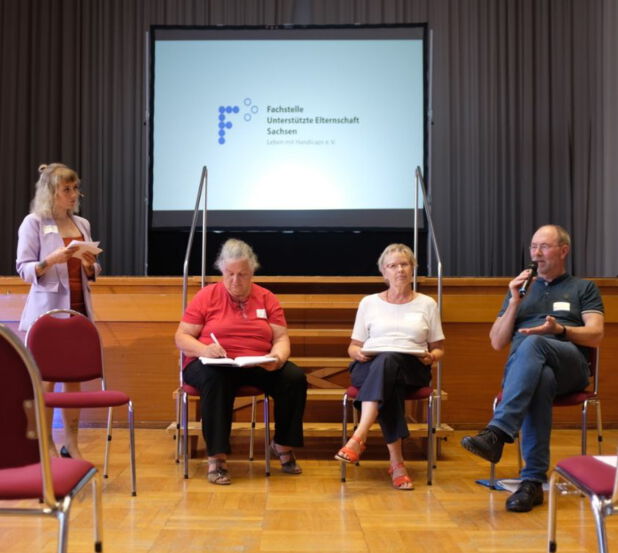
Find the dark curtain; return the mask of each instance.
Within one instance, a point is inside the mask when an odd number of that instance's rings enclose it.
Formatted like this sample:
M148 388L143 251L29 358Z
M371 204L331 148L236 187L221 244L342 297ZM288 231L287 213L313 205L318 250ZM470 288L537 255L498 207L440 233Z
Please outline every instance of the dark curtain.
M83 183L82 213L91 221L95 236L106 247L103 262L106 274L144 274L147 203L147 33L151 25L243 25L389 23L428 23L433 35L433 114L430 180L435 227L446 275L510 275L518 272L527 259L527 243L535 227L548 222L560 223L572 232L574 245L572 259L575 274L615 276L617 255L609 242L615 233L615 192L609 181L617 175L615 160L616 131L604 118L610 103L616 122L616 8L612 0L189 0L0 0L0 166L4 172L3 200L0 209L0 274L13 275L17 227L28 210L39 163L61 161L79 170Z
M603 118L603 189L605 193L603 204L599 209L600 222L595 235L597 242L598 257L594 261L599 273L608 276L618 277L618 250L615 238L618 234L618 100L618 3L614 0L603 0L604 7L602 16L603 32L599 34L598 38L602 43L602 50L603 54L601 87L603 92L603 100L601 113Z

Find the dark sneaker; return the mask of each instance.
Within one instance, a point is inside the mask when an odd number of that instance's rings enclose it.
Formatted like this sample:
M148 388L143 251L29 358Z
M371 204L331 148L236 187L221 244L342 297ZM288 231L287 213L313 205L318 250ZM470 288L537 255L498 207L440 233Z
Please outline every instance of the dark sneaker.
M492 463L498 463L502 455L504 445L504 441L495 431L490 428L486 428L475 436L466 436L461 440L461 444L465 449L478 456Z
M518 488L506 501L506 510L514 512L526 512L531 511L534 506L541 505L544 500L543 487L542 483L529 480L523 480Z

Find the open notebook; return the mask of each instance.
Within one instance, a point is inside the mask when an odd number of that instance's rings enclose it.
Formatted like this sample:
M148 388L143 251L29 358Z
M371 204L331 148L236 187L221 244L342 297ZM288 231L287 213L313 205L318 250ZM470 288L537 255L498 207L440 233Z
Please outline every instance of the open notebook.
M200 361L204 364L212 365L231 366L242 367L253 366L257 366L278 360L274 357L266 356L239 356L234 359L228 358L217 358L199 357Z

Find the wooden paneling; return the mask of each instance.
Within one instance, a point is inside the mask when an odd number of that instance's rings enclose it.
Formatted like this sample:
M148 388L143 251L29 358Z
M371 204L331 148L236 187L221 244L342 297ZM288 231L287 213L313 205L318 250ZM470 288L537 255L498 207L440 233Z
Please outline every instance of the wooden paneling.
M127 391L133 398L138 424L145 426L166 426L176 416L172 393L178 383L178 357L173 338L181 310L181 279L173 277L159 278L102 277L92 286L97 323L103 339L109 386ZM496 352L489 346L488 333L502 301L508 279L444 279L443 317L447 351L443 366L443 389L448 392L448 401L443 403L442 420L454 427L479 427L486 423L490 415L492 399L500 385L506 352ZM302 277L264 277L256 281L278 292L289 321L293 358L323 358L321 367L303 363L307 372L322 368L339 368L346 351L358 301L363 295L384 288L380 278L368 277L310 277L304 285ZM618 392L618 376L612 367L618 355L618 279L595 279L601 288L606 306L606 336L601 349L601 386L604 424L618 427L618 402L612 401ZM16 277L0 277L0 320L16 328L28 287ZM334 421L340 418L340 407L333 402L316 402L307 408L306 421ZM573 426L579 422L580 412L578 408L554 410L556 426ZM348 381L345 370L327 375L331 384L343 386ZM434 279L419 279L419 290L434 295L436 287ZM104 412L83 414L84 423L101 424L104 419ZM119 408L114 418L123 421L127 415ZM199 281L192 278L192 293L198 289ZM331 358L340 360L333 365L327 361ZM319 378L326 373L315 373Z

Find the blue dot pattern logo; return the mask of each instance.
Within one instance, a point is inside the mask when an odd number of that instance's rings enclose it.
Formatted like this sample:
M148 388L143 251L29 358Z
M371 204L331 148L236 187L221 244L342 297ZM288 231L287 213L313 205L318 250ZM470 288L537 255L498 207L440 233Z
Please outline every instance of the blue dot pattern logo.
M221 105L218 109L218 142L221 146L225 144L228 133L233 127L233 122L228 119L240 113L240 107L237 105ZM250 122L253 116L259 112L259 107L253 104L251 98L247 97L242 102L245 109L246 110L242 117L245 122Z

